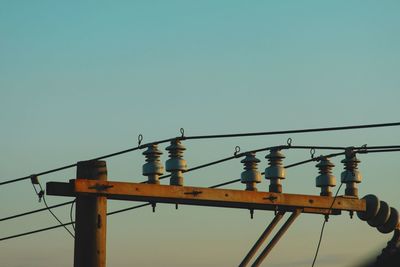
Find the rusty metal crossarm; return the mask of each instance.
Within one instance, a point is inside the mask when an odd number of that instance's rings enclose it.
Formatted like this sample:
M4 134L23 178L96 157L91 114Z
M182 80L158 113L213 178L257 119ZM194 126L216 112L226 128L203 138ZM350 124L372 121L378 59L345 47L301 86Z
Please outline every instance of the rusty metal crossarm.
M82 195L105 196L109 199L139 201L179 204L237 208L260 210L270 210L293 211L300 208L303 209L303 213L334 214L340 214L340 211L366 211L366 205L365 200L349 197L340 196L336 198L335 203L332 205L334 198L323 196L293 194L252 191L182 186L163 185L120 182L100 181L82 179L72 180L68 183L51 182L47 183L47 193L51 195L56 195L71 196Z

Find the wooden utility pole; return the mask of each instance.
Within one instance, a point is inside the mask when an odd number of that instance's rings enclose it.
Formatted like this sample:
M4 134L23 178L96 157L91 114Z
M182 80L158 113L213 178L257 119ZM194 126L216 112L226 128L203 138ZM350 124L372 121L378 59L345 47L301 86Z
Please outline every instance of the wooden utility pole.
M107 198L102 196L97 196L77 195L76 199L75 232L74 261L74 267L106 267L106 227L107 221L106 217L107 209ZM100 181L107 181L107 170L105 161L82 161L77 163L77 180L86 179Z
M52 195L76 197L76 227L74 259L74 267L105 267L106 255L106 204L107 199L135 201L142 201L152 203L164 203L248 209L251 213L255 210L271 210L277 212L276 222L264 232L262 236L240 266L246 266L279 220L286 211L292 214L253 264L253 266L259 266L264 259L300 213L305 213L329 215L338 215L343 211L357 212L368 215L371 211L367 209L367 200L346 196L329 196L290 194L278 192L271 192L247 190L239 190L169 185L107 181L106 163L102 161L87 161L77 163L77 179L71 180L67 183L59 182L47 182L47 194Z

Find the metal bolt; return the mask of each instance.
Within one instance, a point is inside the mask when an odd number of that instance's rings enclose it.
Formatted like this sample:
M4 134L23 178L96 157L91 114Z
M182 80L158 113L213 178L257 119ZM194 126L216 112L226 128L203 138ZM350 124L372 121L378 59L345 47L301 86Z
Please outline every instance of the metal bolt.
M158 150L158 148L157 144L152 144L148 146L147 150L142 153L146 158L146 163L143 165L142 172L144 176L148 176L148 183L151 184L159 184L159 176L163 174L164 170L164 168L160 160L160 155L162 155L162 152Z
M336 179L334 175L332 175L332 169L335 165L326 157L322 156L319 163L315 166L319 168L319 171L320 175L316 177L316 185L317 187L321 187L321 191L320 195L323 196L332 196L332 193L330 187L334 187L336 184Z
M350 219L353 219L354 213L354 211L350 211L349 213Z
M257 168L257 164L261 161L255 157L255 152L251 152L246 154L245 158L240 163L244 163L245 167L243 168L246 170L241 173L241 182L246 184L246 190L253 191L257 191L256 184L261 182L261 175Z
M172 143L166 149L169 153L169 157L171 158L166 161L166 170L171 173L170 185L174 185L183 186L184 177L183 176L183 172L187 170L187 165L186 161L182 158L183 156L183 151L187 149L181 144L180 140L176 139L170 142Z
M270 180L269 191L272 192L281 193L282 189L281 180L286 178L285 177L285 170L283 166L282 162L285 157L280 151L279 149L271 149L270 152L265 158L267 158L269 162L269 166L265 170L265 178L269 180Z
M250 209L250 218L253 219L254 217L254 210L252 209Z
M346 152L345 160L344 158L341 162L345 165L344 169L346 170L341 173L341 182L346 184L345 195L350 196L358 197L358 192L357 183L361 183L362 177L359 171L358 170L358 163L360 162L357 158L353 150L350 149L346 151Z

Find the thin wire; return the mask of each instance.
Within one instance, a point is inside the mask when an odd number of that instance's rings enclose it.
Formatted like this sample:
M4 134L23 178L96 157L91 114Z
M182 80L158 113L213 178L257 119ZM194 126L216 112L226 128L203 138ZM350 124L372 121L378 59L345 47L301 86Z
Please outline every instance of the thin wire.
M65 223L60 225L60 224L54 226L43 228L40 229L27 232L6 237L2 238L0 238L0 241L2 241L19 237L28 235L45 231L55 229L62 227L66 227L67 226L75 223L75 221L70 221L72 222ZM111 212L107 213L107 215L111 215L127 211L151 205L148 203L145 204L143 204L127 208Z
M327 217L326 216L324 220L323 222L321 230L317 247L312 264L312 267L314 267L314 265L316 261L319 251L321 243L323 236L325 225L327 221ZM339 192L343 184L343 181L338 188L335 195L331 205L329 209L328 210L328 214L331 211L334 204L337 198ZM329 215L325 215L327 216Z
M42 208L40 209L34 210L19 214L10 216L8 217L0 218L0 221L4 221L20 217L36 213L44 211L45 211L49 208ZM73 201L70 201L66 202L50 206L48 207L51 209L59 207L73 203Z
M42 193L41 197L43 200L44 205L54 218L58 221L60 225L64 225L61 221L53 212L49 207L46 200L45 196L44 191L40 183L38 183L38 184L40 188L41 192L43 192L43 195ZM75 238L74 234L65 226L63 226L68 233L74 238ZM41 196L38 193L37 193L39 197ZM35 187L33 186L34 187L36 192L37 192Z
M382 149L372 150L368 150L368 149L364 151L362 149L358 151L355 151L356 153L361 154L379 153L392 152L399 152L400 150L400 149Z
M303 129L287 130L278 131L260 132L245 133L231 134L207 135L191 136L182 138L188 140L193 139L205 139L218 138L241 137L249 136L272 135L286 134L303 133L316 132L335 131L348 130L368 128L390 127L395 126L400 126L400 122L396 122L392 123L368 124L363 125L359 125L343 126L336 127L314 128Z
M238 137L253 136L270 135L291 134L301 133L318 132L333 131L350 130L357 129L374 128L387 127L400 126L400 122L396 122L392 123L370 124L360 125L356 125L335 127L315 128L302 129L260 132L245 133L231 134L209 135L187 136L183 136L172 138L166 139L137 146L132 148L109 154L101 156L91 159L92 160L98 160L116 156L144 148L152 144L159 144L169 142L176 139L185 140L203 139L222 138ZM47 174L52 173L74 167L78 164L75 163L58 168L36 174L37 176L41 176ZM0 186L3 185L28 179L30 178L30 175L19 178L0 182Z
M53 169L36 174L36 176L40 176L52 173L63 170L74 167L78 164L70 164L72 165L68 165L54 169ZM29 175L27 176L15 179L5 181L1 182L0 181L0 186L3 185L16 182L17 182L32 178L31 177L31 175Z
M76 201L75 199L74 201L72 201L70 209L70 221L73 222L73 209L74 205ZM71 224L74 231L75 233L75 227L74 223Z
M58 224L54 226L43 228L36 230L31 231L23 233L10 236L2 238L0 238L0 241L11 239L15 238L32 234L41 232L58 228L63 227L65 227L72 224L74 222L68 222L70 223L66 223L59 225L61 224Z
M112 215L128 211L139 208L147 206L149 206L152 204L150 203L145 203L147 204L143 204L134 206L127 208L122 209L107 213L107 215Z
M285 166L286 169L301 165L311 162L318 161L320 160L321 156L319 156L310 159L298 162L288 165ZM342 152L338 153L334 153L322 156L322 157L326 157L330 158L342 155L346 154L344 153L346 152Z
M233 180L219 184L209 187L211 188L215 188L227 185L241 181L241 179L236 179L234 180Z

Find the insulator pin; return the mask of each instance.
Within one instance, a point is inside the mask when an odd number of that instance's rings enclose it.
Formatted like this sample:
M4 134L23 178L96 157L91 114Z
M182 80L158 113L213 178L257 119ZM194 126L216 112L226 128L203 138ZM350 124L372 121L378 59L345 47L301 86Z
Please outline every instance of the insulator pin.
M166 161L166 171L171 172L170 185L174 185L183 186L184 179L183 174L187 169L187 165L186 161L181 157L183 157L183 153L186 149L181 143L179 139L176 139L170 142L172 143L166 149L169 153L169 157L171 158Z
M346 184L345 195L347 196L351 196L358 197L358 191L357 184L361 182L362 178L361 174L358 170L358 163L360 162L353 151L347 151L346 153L346 157L340 162L344 163L345 167L343 168L346 170L341 173L341 182Z
M265 158L267 158L269 162L269 166L265 170L265 178L269 180L270 180L269 191L271 192L282 193L282 189L281 180L285 179L285 169L283 166L282 162L285 157L280 151L279 149L271 149L270 152Z
M332 173L332 169L335 165L326 157L321 157L321 158L320 162L315 166L319 168L319 171L320 175L316 177L316 186L321 188L321 192L320 195L323 196L332 196L332 192L330 188L330 187L334 187L336 184L336 179L334 175Z
M163 174L164 170L164 168L160 160L160 155L162 155L162 152L158 150L158 148L156 144L152 144L148 146L147 150L142 153L146 158L146 163L143 165L142 172L144 176L148 176L148 183L151 184L159 184L159 176Z
M253 191L257 191L256 183L260 183L261 181L261 175L259 171L258 170L257 166L260 161L260 160L255 157L255 153L251 152L247 153L245 157L241 162L245 165L244 170L246 170L241 173L241 182L245 184L246 184L246 190Z

